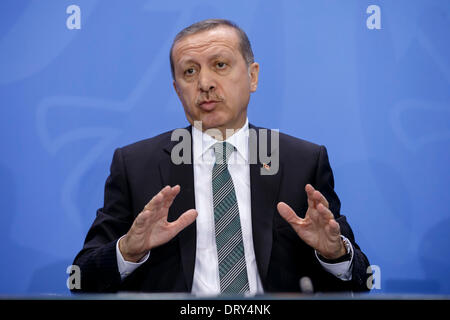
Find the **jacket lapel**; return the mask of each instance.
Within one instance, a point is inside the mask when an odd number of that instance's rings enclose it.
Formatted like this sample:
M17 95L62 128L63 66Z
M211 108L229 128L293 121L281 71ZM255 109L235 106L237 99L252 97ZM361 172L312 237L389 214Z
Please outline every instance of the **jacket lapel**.
M162 179L164 185L169 185L171 186L180 185L180 192L175 199L168 213L168 222L175 221L181 214L190 209L195 208L194 181L192 158L192 138L190 141L191 160L189 164L183 164L175 165L171 159L171 152L173 148L180 141L171 141L163 148L168 155L168 157L160 162L160 171ZM195 264L196 248L196 223L195 221L179 233L178 238L182 267L184 274L188 291L191 291ZM191 133L192 127L186 128Z
M257 156L253 155L253 159L258 161L252 161L250 165L251 210L252 218L252 225L254 248L259 274L263 283L265 285L272 248L273 236L273 219L275 214L282 169L281 162L277 173L273 175L262 175L260 170L266 170L265 166L271 164L263 164L260 160L259 154L260 144L260 138L259 129L250 124L248 128L257 134L250 133L249 138L249 153L254 152ZM270 156L278 152L277 148L271 149L271 142L270 135L267 135L267 142L262 139L262 143L267 143L267 152ZM248 158L251 159L250 153Z

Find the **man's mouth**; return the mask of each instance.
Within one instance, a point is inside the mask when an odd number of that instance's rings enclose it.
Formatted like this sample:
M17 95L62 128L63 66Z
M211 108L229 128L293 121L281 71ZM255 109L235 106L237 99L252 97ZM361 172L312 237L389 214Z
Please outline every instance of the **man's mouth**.
M213 110L220 101L216 100L206 100L199 103L200 108L206 111L210 111Z

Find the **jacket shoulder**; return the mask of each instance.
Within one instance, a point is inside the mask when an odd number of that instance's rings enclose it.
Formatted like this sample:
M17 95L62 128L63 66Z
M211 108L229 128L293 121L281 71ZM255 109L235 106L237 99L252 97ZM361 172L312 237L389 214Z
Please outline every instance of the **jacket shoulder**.
M319 152L322 146L316 143L287 134L282 132L278 132L279 140L280 152L286 151L287 152L298 151L300 150L314 152ZM258 127L251 125L249 129L262 130L268 130L269 132L273 132L275 130L262 127Z
M141 156L145 155L153 157L162 154L160 153L170 152L174 146L180 141L180 138L183 139L187 136L186 135L190 136L192 131L191 126L189 126L182 128L176 128L172 130L159 134L153 137L138 141L122 147L118 149L125 155L132 155ZM173 138L175 140L172 140L173 133L176 133Z
M280 146L283 145L286 147L291 147L297 149L308 150L313 151L317 151L322 147L319 144L299 138L283 133L279 133Z
M154 154L159 152L170 143L173 130L169 131L165 132L153 137L145 139L120 147L123 154L130 155L142 155L142 153L147 154Z

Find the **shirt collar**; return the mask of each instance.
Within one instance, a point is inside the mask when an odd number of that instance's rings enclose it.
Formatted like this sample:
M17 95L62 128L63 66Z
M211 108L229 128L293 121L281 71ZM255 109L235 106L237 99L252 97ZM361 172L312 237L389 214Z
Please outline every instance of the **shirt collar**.
M193 155L194 161L199 161L208 150L212 150L211 148L214 144L218 142L223 142L217 140L193 126L192 125L193 139ZM248 161L248 143L249 129L248 120L247 118L245 124L232 135L225 140L227 142L231 144L235 147L237 151L244 161Z

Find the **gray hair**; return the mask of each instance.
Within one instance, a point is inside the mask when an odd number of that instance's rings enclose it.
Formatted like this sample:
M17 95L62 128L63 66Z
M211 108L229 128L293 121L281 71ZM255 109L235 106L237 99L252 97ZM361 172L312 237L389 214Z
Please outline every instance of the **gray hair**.
M195 23L185 28L178 33L175 37L170 50L170 64L171 68L172 78L175 79L174 65L172 55L172 53L175 43L187 36L195 34L200 32L214 29L220 26L227 26L235 29L238 35L240 42L240 50L242 55L248 66L254 62L254 57L250 42L246 34L238 25L231 21L223 19L207 19Z

